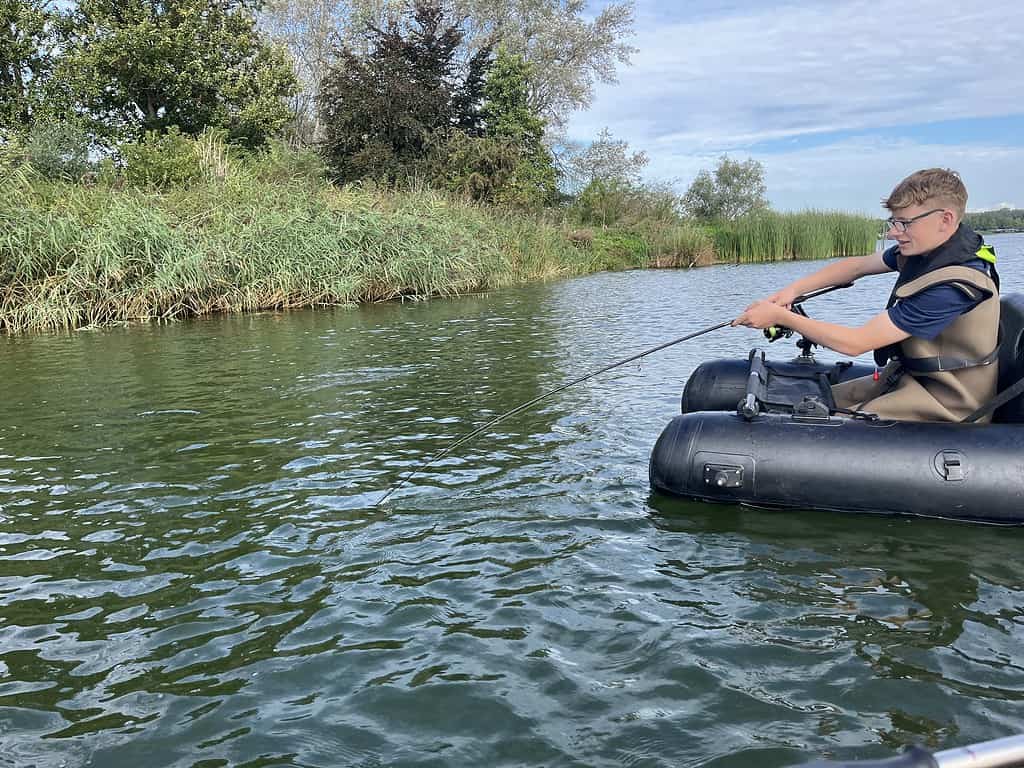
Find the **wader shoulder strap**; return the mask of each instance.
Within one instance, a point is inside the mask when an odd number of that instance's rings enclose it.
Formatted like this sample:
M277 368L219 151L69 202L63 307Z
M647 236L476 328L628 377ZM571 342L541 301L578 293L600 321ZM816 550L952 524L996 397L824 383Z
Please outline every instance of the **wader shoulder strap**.
M904 299L926 289L937 285L952 284L974 297L969 290L965 290L967 286L982 292L982 298L987 298L993 295L998 289L991 277L980 270L972 267L956 266L946 266L927 273L915 279L897 286L893 293L893 299Z

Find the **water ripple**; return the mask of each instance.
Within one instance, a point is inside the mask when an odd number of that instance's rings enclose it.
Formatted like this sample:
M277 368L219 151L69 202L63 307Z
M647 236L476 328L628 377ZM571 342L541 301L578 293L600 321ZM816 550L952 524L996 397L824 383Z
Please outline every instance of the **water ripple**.
M939 747L1007 735L1024 717L1024 579L1016 565L1022 532L936 522L754 511L650 497L645 462L658 431L678 407L678 391L687 373L706 356L742 356L753 339L737 330L573 388L504 423L426 469L421 464L463 433L589 369L728 315L738 297L807 269L790 265L605 275L447 302L246 317L3 342L14 388L0 408L0 575L0 766L291 765L784 766L817 753L880 757L913 740ZM415 467L423 470L382 507L373 506L390 484ZM836 305L860 311L852 293Z

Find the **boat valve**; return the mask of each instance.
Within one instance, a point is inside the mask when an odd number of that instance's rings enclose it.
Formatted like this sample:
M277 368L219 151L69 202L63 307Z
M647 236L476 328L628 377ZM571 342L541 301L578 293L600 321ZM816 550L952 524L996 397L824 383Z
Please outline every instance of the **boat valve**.
M739 488L743 487L743 467L711 464L704 465L704 480L705 484L719 488Z

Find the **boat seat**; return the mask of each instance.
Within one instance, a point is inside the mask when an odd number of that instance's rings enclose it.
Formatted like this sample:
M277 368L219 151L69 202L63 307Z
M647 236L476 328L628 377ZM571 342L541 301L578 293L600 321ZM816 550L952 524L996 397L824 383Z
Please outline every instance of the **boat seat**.
M1002 391L1024 377L1024 293L1012 293L1001 296L1000 318L1001 346L999 356L999 378L998 391ZM993 422L1002 423L1024 423L1024 393L997 409L993 417Z

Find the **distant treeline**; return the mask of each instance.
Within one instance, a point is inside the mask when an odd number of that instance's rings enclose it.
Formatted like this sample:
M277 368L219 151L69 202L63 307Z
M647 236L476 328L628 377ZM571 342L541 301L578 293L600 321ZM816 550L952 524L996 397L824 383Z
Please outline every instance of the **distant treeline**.
M984 232L1003 231L1024 231L1024 209L1000 209L996 210L968 213L965 218L966 223L973 229Z

